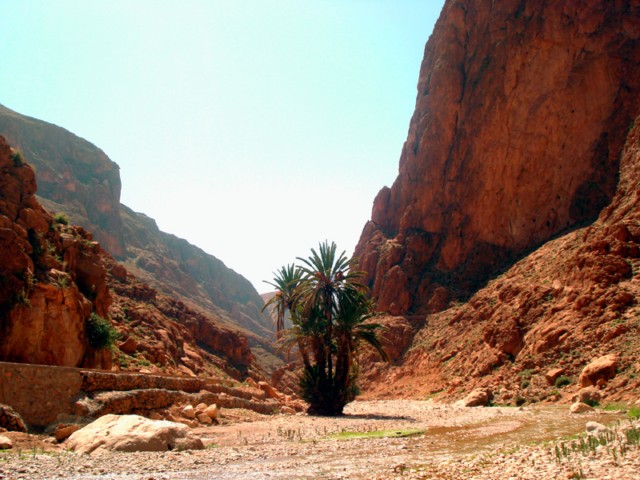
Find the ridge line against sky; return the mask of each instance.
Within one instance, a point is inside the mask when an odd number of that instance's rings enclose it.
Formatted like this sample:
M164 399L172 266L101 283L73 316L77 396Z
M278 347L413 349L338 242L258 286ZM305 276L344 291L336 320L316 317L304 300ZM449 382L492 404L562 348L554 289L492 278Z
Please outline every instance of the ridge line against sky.
M58 125L94 143L121 167L122 203L155 219L162 230L182 237L223 261L226 265L249 279L260 293L271 288L264 283L278 267L306 255L323 240L335 241L350 256L371 213L374 196L385 185L390 186L397 175L399 158L415 103L419 69L425 45L444 1L268 1L142 0L101 2L97 0L0 0L5 26L0 32L5 54L0 69L0 103L20 113Z

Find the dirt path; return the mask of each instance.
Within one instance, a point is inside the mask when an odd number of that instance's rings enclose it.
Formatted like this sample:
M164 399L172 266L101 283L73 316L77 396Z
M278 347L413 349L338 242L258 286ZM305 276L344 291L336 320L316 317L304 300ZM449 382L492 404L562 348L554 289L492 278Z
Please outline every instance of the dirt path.
M552 448L531 444L585 431L586 421L614 422L617 418L611 414L569 415L567 407L524 408L462 408L417 401L400 400L356 402L348 406L344 418L322 418L303 415L266 417L243 411L225 411L227 424L195 430L209 448L201 451L154 453L110 454L99 457L83 456L63 451L44 454L24 443L20 444L21 451L0 454L0 479L137 479L141 480L180 479L295 479L478 478L565 478L581 469L584 478L607 478L599 475L599 467L612 472L610 478L640 478L640 462L637 449L630 452L615 466L605 456L591 460L579 458L561 463L554 461ZM388 430L390 434L423 432L414 435L396 438L338 438Z

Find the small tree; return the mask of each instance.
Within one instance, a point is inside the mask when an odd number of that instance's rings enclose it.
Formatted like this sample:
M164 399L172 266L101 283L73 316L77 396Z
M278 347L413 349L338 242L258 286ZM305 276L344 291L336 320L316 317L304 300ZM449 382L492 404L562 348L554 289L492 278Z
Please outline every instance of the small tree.
M304 399L310 404L309 412L321 415L341 415L345 405L354 399L357 393L357 353L360 343L368 343L387 361L387 356L378 340L377 331L382 325L366 322L375 315L373 303L366 297L366 288L358 281L363 273L350 270L350 261L343 252L337 256L335 243L325 242L307 258L298 258L303 265L282 267L277 273L273 283L269 282L278 291L268 304L275 305L277 314L276 328L281 348L288 351L297 346L305 367L300 383ZM293 326L283 331L285 311L289 313Z

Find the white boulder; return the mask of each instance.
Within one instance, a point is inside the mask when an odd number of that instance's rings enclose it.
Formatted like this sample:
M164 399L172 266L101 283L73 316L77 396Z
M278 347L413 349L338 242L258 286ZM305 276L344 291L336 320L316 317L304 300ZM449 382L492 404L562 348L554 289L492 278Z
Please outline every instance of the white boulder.
M200 438L196 437L186 425L164 420L152 420L136 415L114 415L110 414L99 418L93 422L72 434L67 440L65 446L80 453L88 453L95 454L107 451L122 451L126 452L145 451L157 451L197 449L203 449L204 446Z

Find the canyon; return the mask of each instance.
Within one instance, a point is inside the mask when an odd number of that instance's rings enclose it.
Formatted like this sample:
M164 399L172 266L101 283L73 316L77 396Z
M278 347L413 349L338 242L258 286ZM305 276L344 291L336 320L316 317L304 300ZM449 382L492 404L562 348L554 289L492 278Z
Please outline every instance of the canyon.
M0 357L2 378L47 379L67 395L67 411L137 413L186 423L215 449L132 456L106 455L101 461L71 454L56 460L36 453L24 463L8 462L0 468L6 474L58 475L111 474L124 479L135 469L177 479L186 472L198 478L217 472L230 478L299 474L330 478L498 478L507 474L524 478L636 478L638 469L637 441L624 459L604 443L586 460L558 455L570 442L556 437L584 432L584 420L621 421L626 412L593 411L589 405L636 411L630 427L637 435L640 375L640 2L636 1L447 0L425 51L417 86L416 106L400 156L398 179L378 193L353 255L380 313L374 321L383 325L382 343L391 361L387 363L365 348L358 357L362 393L341 418L318 418L300 413L306 406L295 395L299 364L274 357L271 319L260 311L264 302L249 283L211 255L177 237L161 232L154 220L121 204L119 168L100 149L60 128L0 107L0 150ZM111 349L96 348L89 339L86 321L94 316L108 319L119 335ZM17 388L0 390L21 398L44 428L53 413ZM204 401L214 407L219 425L199 423L183 414ZM66 366L55 374L74 378L75 390L64 389L45 365ZM405 437L367 437L371 433L417 427L422 429ZM34 440L25 433L8 432L19 446ZM570 416L566 405L573 402L587 414ZM335 439L344 433L364 435L351 440ZM40 446L53 451L62 447L41 440ZM556 442L531 446L533 438Z
M458 399L477 387L489 390L497 403L568 401L583 387L579 374L590 361L613 354L615 374L595 385L603 398L630 401L636 387L639 317L638 122L640 111L640 6L622 1L551 2L448 0L426 46L417 86L416 106L399 160L399 175L392 186L381 188L354 254L386 327L385 345L393 361L385 365L366 353L363 358L364 396L432 396L445 400ZM271 371L282 363L273 356L271 319L260 311L264 302L247 281L212 256L184 240L160 231L154 220L121 204L119 168L100 149L60 128L0 107L0 133L37 168L40 203L53 212L64 212L78 228L55 221L35 200L35 179L23 177L26 204L7 210L4 234L13 242L6 259L5 310L16 316L24 304L75 303L83 318L93 311L113 320L122 336L114 367L194 375L222 372L235 378L259 377L255 366ZM84 345L70 358L55 361L65 365L110 367L108 360L96 358ZM80 296L57 292L33 293L47 285L63 283L77 289ZM5 340L9 360L27 345ZM293 365L277 371L275 383L286 377L290 389ZM13 155L6 144L4 161L14 178L23 178L12 170ZM33 251L52 250L36 262ZM38 279L35 284L21 272L33 271ZM36 233L50 243L44 246L33 237ZM83 339L77 325L71 336Z

